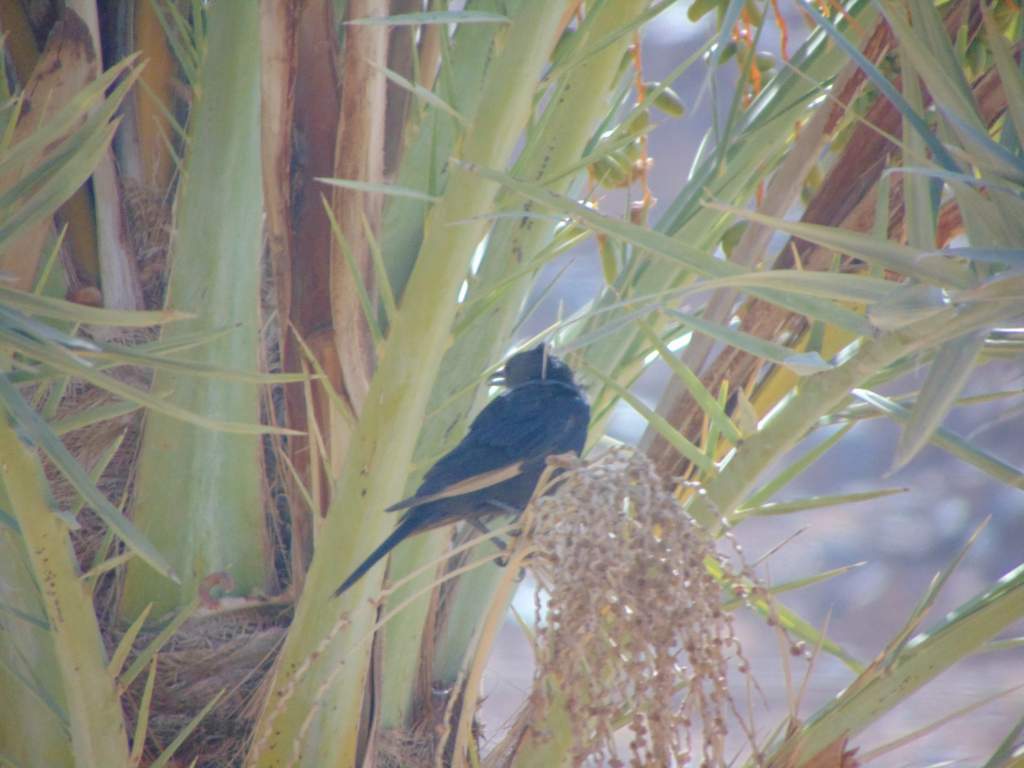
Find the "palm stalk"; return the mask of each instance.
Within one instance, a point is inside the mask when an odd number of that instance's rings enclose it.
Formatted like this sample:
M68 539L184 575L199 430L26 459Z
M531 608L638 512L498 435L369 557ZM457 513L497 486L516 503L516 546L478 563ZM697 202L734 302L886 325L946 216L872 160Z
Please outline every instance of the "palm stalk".
M0 427L0 464L4 486L24 545L22 555L41 587L42 606L45 611L48 645L52 642L53 654L60 671L60 686L48 691L53 706L65 708L71 748L76 764L91 766L129 766L126 728L113 678L103 663L105 652L97 620L87 591L78 579L77 568L69 542L67 525L54 513L40 464L33 450L21 441L10 423L5 420ZM23 734L12 741L28 746Z
M193 334L230 333L192 353L195 360L242 371L256 371L260 354L261 204L259 135L252 130L259 113L259 39L258 9L252 6L239 13L220 5L208 11L207 34L196 41L203 61L192 107L190 137L177 193L168 285L168 304L196 314L197 319L166 329L162 338L169 342ZM219 433L183 423L158 413L149 413L145 427L135 487L134 518L141 529L172 561L183 579L180 587L133 563L126 571L120 615L132 621L147 604L155 603L155 616L189 603L208 574L229 572L240 595L266 589L273 580L267 557L261 445L259 436ZM258 424L260 417L260 390L250 382L202 379L165 372L155 376L153 389L171 393L168 400L187 410L219 420Z

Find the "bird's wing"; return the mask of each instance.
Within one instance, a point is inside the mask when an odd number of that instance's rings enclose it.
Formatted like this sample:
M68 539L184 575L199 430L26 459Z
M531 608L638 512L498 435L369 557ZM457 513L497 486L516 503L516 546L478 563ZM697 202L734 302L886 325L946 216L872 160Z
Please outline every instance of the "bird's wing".
M426 474L417 494L388 508L395 511L438 499L460 495L491 486L518 475L525 463L550 455L571 451L579 453L582 449L589 417L589 408L583 398L572 388L545 382L535 382L518 387L491 401L474 420L469 433L458 446L438 461Z
M390 512L403 510L412 506L424 504L442 499L465 494L495 485L518 475L522 470L523 461L508 464L490 471L476 474L459 481L448 484L435 493L429 494L423 494L422 489L417 494L388 507L386 511Z

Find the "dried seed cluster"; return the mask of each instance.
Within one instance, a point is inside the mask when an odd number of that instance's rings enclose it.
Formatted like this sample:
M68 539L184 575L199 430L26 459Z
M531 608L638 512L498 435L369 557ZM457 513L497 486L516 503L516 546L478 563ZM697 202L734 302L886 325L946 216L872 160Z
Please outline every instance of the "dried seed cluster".
M537 555L530 561L547 596L547 618L536 634L538 660L535 694L540 700L563 699L574 731L574 763L618 766L725 765L725 738L729 722L742 721L727 687L728 662L736 658L739 672L750 675L733 630L731 615L722 609L723 587L732 589L733 577L718 582L710 570L732 575L737 570L716 551L708 535L686 514L679 500L667 491L644 455L618 448L563 475L556 493L536 500L531 538ZM624 747L614 734L626 725L633 736ZM749 593L750 574L741 566L742 579Z

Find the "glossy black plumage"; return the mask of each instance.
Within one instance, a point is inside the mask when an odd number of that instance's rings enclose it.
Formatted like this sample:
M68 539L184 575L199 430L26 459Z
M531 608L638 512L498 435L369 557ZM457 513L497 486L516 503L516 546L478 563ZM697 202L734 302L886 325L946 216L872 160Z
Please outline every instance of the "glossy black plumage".
M549 456L572 452L580 455L585 443L590 413L586 397L574 381L571 369L541 345L511 357L494 379L509 389L491 401L475 418L466 437L426 473L415 495L389 507L388 511L407 510L392 533L352 573L334 593L341 595L406 537L460 520L483 521L494 516L521 513L530 499Z

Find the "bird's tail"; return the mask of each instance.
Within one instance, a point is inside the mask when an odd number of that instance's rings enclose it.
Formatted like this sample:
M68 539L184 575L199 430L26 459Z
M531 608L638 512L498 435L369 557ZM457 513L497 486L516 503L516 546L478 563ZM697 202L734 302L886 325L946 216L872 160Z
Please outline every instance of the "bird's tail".
M337 598L353 585L404 539L416 531L418 527L415 521L405 517L389 536L350 574L332 595Z

